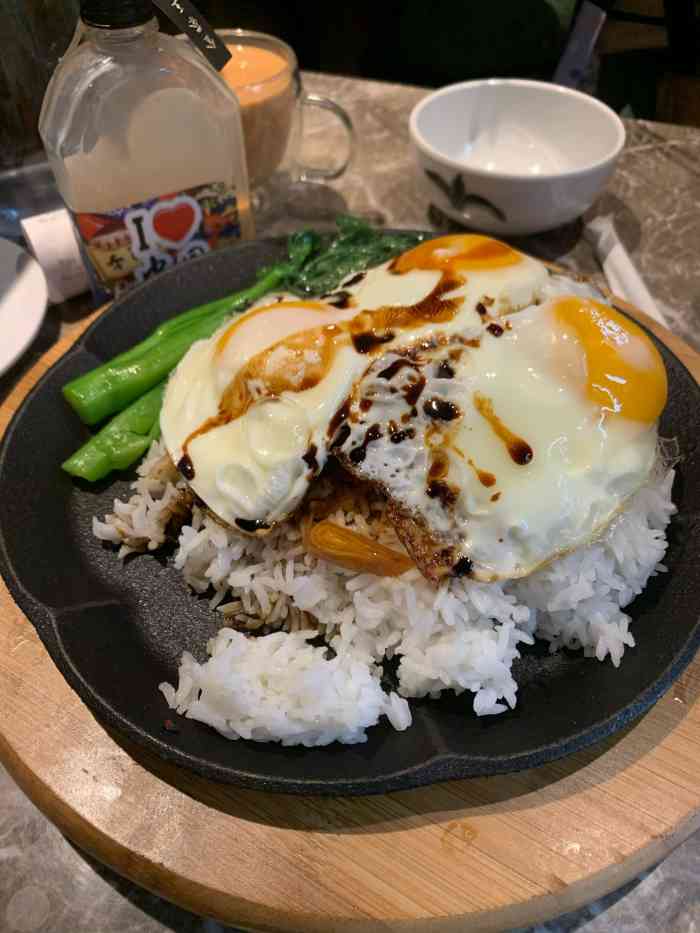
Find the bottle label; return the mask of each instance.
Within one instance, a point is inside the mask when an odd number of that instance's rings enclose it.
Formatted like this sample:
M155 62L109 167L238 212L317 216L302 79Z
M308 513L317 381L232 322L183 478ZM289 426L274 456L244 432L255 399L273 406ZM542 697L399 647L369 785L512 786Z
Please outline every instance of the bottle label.
M241 230L235 190L223 183L213 183L194 187L179 193L165 195L107 213L73 212L73 219L98 290L106 292L106 297L117 296L133 285L142 282L175 265L241 239Z

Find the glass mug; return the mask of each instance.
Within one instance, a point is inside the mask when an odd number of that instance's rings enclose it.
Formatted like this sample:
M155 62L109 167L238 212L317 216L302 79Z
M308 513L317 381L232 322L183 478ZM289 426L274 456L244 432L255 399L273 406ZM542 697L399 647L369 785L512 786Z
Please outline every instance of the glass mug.
M291 160L291 172L297 181L323 181L338 178L346 169L352 157L354 142L354 132L350 117L340 105L328 98L303 92L295 51L280 39L263 33L239 29L219 29L218 33L232 53L232 57L220 74L235 92L240 102L250 186L253 192L265 184L280 168L288 153ZM340 164L327 167L306 166L300 162L300 149L303 132L303 110L308 107L316 107L335 114L345 131L347 143L346 156Z

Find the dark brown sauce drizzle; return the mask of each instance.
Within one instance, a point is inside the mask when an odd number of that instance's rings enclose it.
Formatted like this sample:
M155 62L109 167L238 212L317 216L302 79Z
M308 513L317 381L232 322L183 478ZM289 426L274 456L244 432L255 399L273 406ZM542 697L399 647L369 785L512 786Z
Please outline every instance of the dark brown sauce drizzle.
M520 465L526 465L531 462L533 455L532 447L524 441L520 439L510 444L508 448L510 455L514 462Z
M341 424L347 420L350 412L350 401L346 400L338 409L329 423L327 431L328 437L332 438L336 433Z
M512 460L519 465L527 465L533 458L533 450L528 443L514 434L501 420L495 413L490 399L478 393L474 393L474 404L477 410L488 422L496 434L504 443Z
M348 455L351 462L356 465L362 463L365 459L368 445L382 436L379 424L373 424L367 431L364 439L361 445L351 449Z
M445 510L456 502L459 493L444 480L449 470L449 461L446 453L439 449L433 451L432 461L429 468L427 480L426 493L429 498L438 498Z
M473 567L473 562L467 557L461 557L452 568L451 575L455 577L461 577L470 575Z
M364 397L366 398L361 399L359 403L359 407L362 412L368 412L371 408L373 404L373 399Z
M319 339L323 340L325 349L332 357L340 337L348 333L357 352L363 354L374 354L385 344L393 340L396 331L418 323L440 323L452 320L461 303L460 298L444 298L446 294L463 284L464 280L459 276L450 276L446 270L431 293L413 306L386 306L360 313L348 324L347 328L334 324L321 328ZM209 418L187 438L182 452L187 453L187 445L196 437L231 421L245 413L251 403L263 397L259 395L253 400L246 382L240 385L240 371L220 399L218 415ZM294 388L300 390L315 386L322 377L321 367L315 366L308 382ZM411 388L406 401L414 406L424 385L419 384ZM335 426L329 425L328 436L333 438L342 419ZM268 397L272 397L280 391L277 385L274 390L268 386ZM285 391L288 387L282 375L280 381ZM396 259L391 264L391 271L396 272ZM238 398L242 391L246 397L242 399ZM286 342L294 341L293 337Z
M390 305L360 313L350 324L350 329L356 349L361 353L370 351L380 343L393 339L394 332L421 323L441 323L451 321L461 304L461 299L443 297L448 293L463 284L464 280L457 276L452 277L444 272L441 279L430 293L413 306L394 306ZM392 337L381 337L382 333L391 333ZM362 348L364 341L369 341L368 348ZM363 341L359 346L357 340Z
M354 346L358 353L365 354L369 353L377 347L394 339L395 334L390 331L384 334L376 334L372 332L366 332L352 335L352 339Z
M347 423L343 423L340 427L334 439L330 445L330 449L334 449L343 446L351 433L351 428Z
M396 427L396 429L391 431L389 436L392 443L398 444L407 439L413 439L415 436L415 430L412 428L402 430Z
M483 317L487 315L488 311L485 305L481 302L476 304L476 310L479 315Z
M414 369L416 369L416 365L411 359L403 358L397 359L379 373L377 377L389 381L393 379L394 377L402 368L407 367Z
M188 454L184 454L178 462L177 469L187 481L192 481L195 477L195 470L191 459Z
M426 381L425 376L421 375L419 379L405 387L403 394L407 404L413 406L412 411L414 418L417 413L414 406L415 406L425 387Z
M496 492L491 496L491 500L492 502L496 502L500 499L501 495L501 492Z
M437 378L446 379L452 379L455 375L455 371L448 361L443 359L437 366L436 375Z
M498 337L502 336L504 332L504 328L499 324L494 322L488 325L487 329L494 337Z
M435 498L439 499L444 508L450 507L456 502L457 496L455 490L446 483L440 480L432 480L427 484L426 493L429 498Z
M348 334L357 353L372 355L381 351L381 347L395 339L396 331L420 323L440 323L452 320L460 305L460 299L443 297L464 282L459 276L451 277L445 272L438 283L428 295L412 306L386 306L360 313L345 326L333 324L322 327L316 338L322 342L324 352L332 358L340 340ZM252 402L260 400L265 394L253 396L244 377L247 371L245 366L226 389L219 403L218 415L209 418L187 438L182 452L187 452L187 446L194 438L215 428L226 424L245 413ZM300 385L294 385L294 390L304 390L318 384L323 375L322 367L314 366L309 375ZM274 389L269 385L265 387L269 398L290 388L282 373L277 380ZM408 404L414 405L423 389L424 382L409 389L406 396ZM294 341L294 336L287 338L287 344ZM326 359L323 365L328 368L330 362ZM329 436L333 436L334 431L329 429Z
M444 479L447 475L449 470L449 461L447 455L442 449L433 450L433 455L428 474L429 481Z
M339 309L346 309L353 306L353 297L349 291L342 290L323 297L327 304Z
M311 444L304 455L303 454L302 459L307 465L313 474L318 473L318 464L317 457L318 449L316 444Z
M477 467L471 458L467 461L476 474L481 484L488 488L494 486L496 482L496 478L494 474L490 472L481 470Z
M458 418L461 416L461 411L457 405L448 400L436 397L432 397L425 402L423 406L424 413L430 418L449 422Z
M236 525L243 531L247 533L254 533L258 531L268 530L271 526L261 520L255 519L251 520L239 518L235 518Z
M362 271L352 276L352 277L342 284L342 288L347 288L355 285L360 283L366 276L366 272Z

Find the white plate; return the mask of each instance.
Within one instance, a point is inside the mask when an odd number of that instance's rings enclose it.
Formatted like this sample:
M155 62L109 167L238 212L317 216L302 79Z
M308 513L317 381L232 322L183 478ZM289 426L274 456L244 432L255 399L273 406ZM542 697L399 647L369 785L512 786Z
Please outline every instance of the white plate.
M45 315L48 295L45 276L37 261L27 252L9 240L0 239L0 375L6 372L20 357L31 344L37 334Z

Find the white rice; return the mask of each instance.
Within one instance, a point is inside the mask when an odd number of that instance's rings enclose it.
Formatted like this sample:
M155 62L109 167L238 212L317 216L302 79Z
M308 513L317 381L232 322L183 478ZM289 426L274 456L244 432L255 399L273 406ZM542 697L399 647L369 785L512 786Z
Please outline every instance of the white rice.
M408 698L439 695L442 690L471 691L476 715L496 714L516 705L517 685L511 673L521 643L532 644L535 635L548 641L553 652L565 645L618 666L626 648L635 645L624 608L641 592L651 575L664 570L665 530L675 509L670 497L674 470L665 470L637 494L599 540L557 560L521 581L487 584L456 578L435 589L414 569L395 579L348 571L306 554L297 525L288 521L263 538L251 538L224 527L195 505L189 523L182 526L174 561L190 587L199 593L212 592L211 604L229 624L208 644L209 660L201 665L187 652L181 662L178 687L159 685L171 709L208 724L227 737L307 745L365 742L367 729L385 715L395 729L406 729L412 722ZM141 467L129 502L115 501L114 513L93 522L96 537L120 545L120 554L160 547L166 539L166 528L185 486L164 458L164 447L155 443ZM381 518L382 504L374 503L362 509L335 512L331 519L401 549L392 529ZM381 661L398 656L398 692L386 693L381 684ZM311 645L308 640L320 634L328 647ZM234 629L272 632L250 637Z
M200 666L188 652L183 656L177 692L168 683L160 686L170 706L190 717L211 725L229 739L245 738L260 741L281 740L284 745L326 745L334 741L349 744L366 741L366 729L376 723L385 714L396 729L405 729L411 722L408 704L395 694L388 695L381 689L377 666L365 663L348 650L328 659L328 648L311 646L308 642L317 632L275 633L254 639L231 629L223 628L209 644L211 660Z

